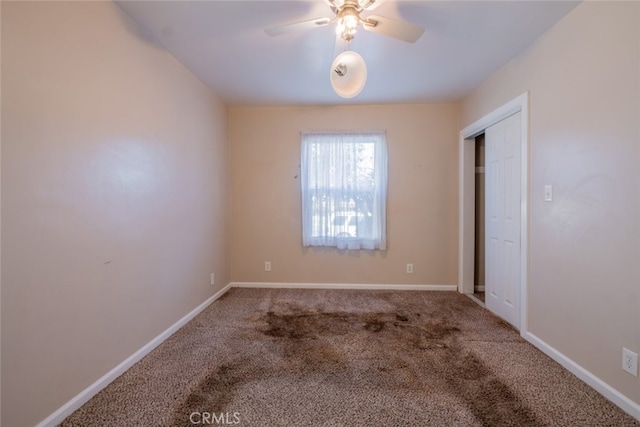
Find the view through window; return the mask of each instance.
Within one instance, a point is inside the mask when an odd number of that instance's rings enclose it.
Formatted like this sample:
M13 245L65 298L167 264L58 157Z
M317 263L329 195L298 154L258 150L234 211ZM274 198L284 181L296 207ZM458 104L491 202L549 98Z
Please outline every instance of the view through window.
M301 172L303 225L303 246L334 246L340 249L386 249L386 204L387 172L386 137L384 132L323 132L319 133L303 133L302 140Z

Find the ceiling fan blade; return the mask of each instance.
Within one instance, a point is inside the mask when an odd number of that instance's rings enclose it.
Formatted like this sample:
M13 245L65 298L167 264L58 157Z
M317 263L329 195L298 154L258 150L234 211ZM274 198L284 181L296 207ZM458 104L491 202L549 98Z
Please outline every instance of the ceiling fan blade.
M412 43L416 42L424 32L425 28L404 21L400 21L385 17L373 15L369 15L363 24L363 28L368 31L384 35Z
M360 0L360 4L363 8L365 10L370 11L375 9L385 2L385 0Z
M271 36L277 36L291 32L325 26L331 22L331 18L322 17L290 24L283 25L266 29L265 28L265 33Z

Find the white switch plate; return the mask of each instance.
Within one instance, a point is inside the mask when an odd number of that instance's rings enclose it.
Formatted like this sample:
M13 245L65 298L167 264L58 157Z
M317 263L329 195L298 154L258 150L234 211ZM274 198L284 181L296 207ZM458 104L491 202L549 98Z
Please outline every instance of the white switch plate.
M638 378L638 355L630 350L623 347L622 365L622 369L632 375Z
M270 272L271 270L271 262L269 261L265 261L264 266L265 271Z
M406 273L411 274L413 273L413 264L409 263L407 264L406 265Z
M551 202L553 199L553 189L552 185L545 185L544 188L544 201Z
M216 274L212 273L210 275L210 284L213 285L215 284L215 275Z

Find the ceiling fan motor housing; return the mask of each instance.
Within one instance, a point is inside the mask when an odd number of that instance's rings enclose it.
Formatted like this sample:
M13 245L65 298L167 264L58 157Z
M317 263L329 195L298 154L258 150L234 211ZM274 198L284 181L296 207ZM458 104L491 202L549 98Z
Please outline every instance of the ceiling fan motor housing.
M373 5L378 0L325 0L330 6L334 13L338 14L340 10L346 7L353 7L357 12L361 12L366 9Z

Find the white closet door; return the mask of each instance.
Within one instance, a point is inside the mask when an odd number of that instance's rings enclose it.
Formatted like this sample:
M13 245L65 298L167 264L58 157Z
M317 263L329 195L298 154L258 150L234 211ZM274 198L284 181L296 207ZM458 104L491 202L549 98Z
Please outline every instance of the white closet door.
M521 201L520 183L521 175L521 142L520 113L517 113L486 129L485 205L485 253L486 271L485 294L486 304L489 309L519 329L520 325L520 256L521 250L520 227L521 215L520 211Z

